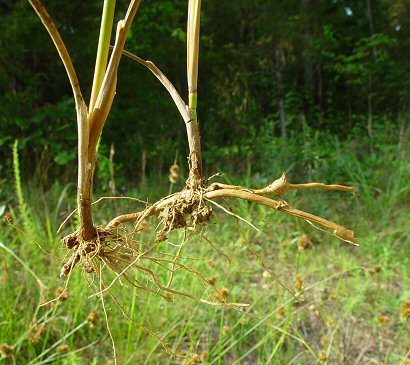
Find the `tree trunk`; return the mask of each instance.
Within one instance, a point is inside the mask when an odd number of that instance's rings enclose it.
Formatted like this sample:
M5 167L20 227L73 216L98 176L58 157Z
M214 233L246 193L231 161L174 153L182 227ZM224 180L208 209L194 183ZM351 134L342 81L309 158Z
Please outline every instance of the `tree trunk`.
M326 100L323 79L323 69L321 64L318 64L316 68L317 70L317 92L318 104L320 108L319 111L320 126L323 126L325 122L324 120L324 116L326 111Z
M370 141L370 149L373 153L372 141L373 137L373 102L372 98L373 88L372 76L370 74L368 80L368 96L367 100L368 108L368 123L367 128ZM373 4L372 0L367 0L367 10L369 22L370 34L372 37L375 33L375 25L373 11ZM377 52L376 48L373 45L372 50L372 62L374 63L376 62Z
M304 40L303 60L304 82L304 114L308 114L310 107L311 100L314 99L313 74L313 66L308 53L308 46L312 37L311 32L311 27L310 20L308 17L306 22L304 25L304 33L303 37L305 41ZM303 13L308 14L312 11L311 6L311 0L303 0L302 7Z
M146 186L146 175L147 157L147 151L145 148L142 152L141 157L141 179L140 186L143 191L145 190Z
M280 120L281 132L281 136L283 140L286 140L287 136L286 123L286 116L284 102L284 97L282 77L281 62L280 52L278 48L276 48L275 51L275 66L277 86L277 92L279 100L279 105L278 103Z
M367 10L369 21L370 34L373 36L375 33L375 25L373 11L373 5L372 0L367 0Z

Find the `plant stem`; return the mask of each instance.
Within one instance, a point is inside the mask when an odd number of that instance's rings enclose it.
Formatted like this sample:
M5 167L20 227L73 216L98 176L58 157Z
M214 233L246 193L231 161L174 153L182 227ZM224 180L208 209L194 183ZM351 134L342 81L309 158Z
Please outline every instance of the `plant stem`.
M89 189L90 183L90 170L93 172L88 160L89 127L88 122L88 114L87 107L83 99L78 79L68 51L53 21L39 0L28 0L38 15L53 41L66 70L72 89L76 107L78 130L78 192L77 196L80 219L80 231L84 231L85 238L94 234L94 229L92 221L91 206L91 197L92 189ZM87 208L88 200L90 205Z
M195 113L192 120L186 125L188 137L190 153L189 159L190 161L190 169L189 184L193 187L202 184L202 160L200 139L200 135L198 123L196 119L196 113Z
M79 129L78 141L79 157L79 166L77 203L80 221L80 237L85 240L91 240L95 235L95 231L93 222L91 202L92 204L93 181L96 159L95 149L90 151L90 125L91 119L87 114L79 117L83 119L84 128ZM93 113L96 100L100 90L106 70L115 6L115 0L105 0L103 10L94 76L90 102L89 113Z
M196 113L196 96L194 102L191 96L191 109L187 106L172 83L169 80L156 65L152 62L141 58L126 51L121 52L126 56L131 58L148 68L162 84L170 94L182 117L185 123L186 127L189 144L191 165L190 172L192 176L189 180L191 186L196 185L195 182L200 184L202 180L202 171L201 150L199 130Z
M200 14L201 0L189 0L188 7L187 39L187 74L189 97L189 107L196 108L196 98L198 74L199 43L200 19Z
M187 129L190 152L190 175L188 185L190 185L194 188L201 184L202 184L202 159L201 152L200 135L196 109L197 107L197 93L198 71L199 47L200 17L201 0L189 0L188 7L187 38L187 69L188 91L189 96L188 105L188 110L191 116L191 120L187 125Z
M92 204L93 179L97 158L96 146L102 132L103 127L110 111L116 90L117 78L117 72L122 52L129 29L140 4L141 0L132 0L128 8L125 18L118 22L115 44L108 66L104 74L93 109L90 109L90 114L84 117L87 119L86 127L80 132L84 133L79 137L79 149L83 158L81 164L79 162L79 173L78 196L78 207L80 219L80 237L84 240L90 240L95 237L96 233L93 223L91 202ZM109 50L109 38L105 38L106 44ZM100 64L95 67L102 67Z
M188 124L192 120L192 116L189 112L185 103L174 86L171 82L157 66L151 61L143 59L127 51L123 50L123 54L128 57L136 61L150 70L154 75L158 79L168 92L172 98L180 113L185 123Z
M95 164L87 163L86 171L84 175L84 180L80 184L78 188L77 201L80 224L80 236L83 240L87 241L93 239L96 234L93 222L92 212L92 208L91 204L92 202L93 184L93 179L95 167Z
M109 50L112 29L113 25L114 13L115 8L116 0L105 0L104 3L101 23L95 69L94 72L94 76L89 108L90 112L93 110L104 76L106 70Z
M90 120L90 138L89 149L92 154L94 154L97 143L109 113L116 91L117 77L117 73L125 42L132 22L138 9L141 0L132 0L128 8L125 18L119 21L117 25L115 42L105 74L95 103L95 107L90 112L89 118ZM91 155L89 160L92 160Z

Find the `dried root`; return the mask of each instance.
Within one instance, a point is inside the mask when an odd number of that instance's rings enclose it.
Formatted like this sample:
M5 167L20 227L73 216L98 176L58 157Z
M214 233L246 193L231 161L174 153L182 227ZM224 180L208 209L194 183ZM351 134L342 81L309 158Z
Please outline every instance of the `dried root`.
M276 180L266 187L261 189L252 189L244 187L217 183L213 183L207 187L203 185L203 181L197 184L193 184L190 177L187 182L187 187L179 193L176 193L164 198L150 206L141 212L122 215L115 218L105 227L109 230L127 222L137 221L142 217L146 217L159 214L164 223L164 228L160 238L164 238L163 233L177 228L206 223L211 215L210 207L207 207L203 202L224 198L239 198L264 205L281 212L301 218L314 225L331 232L339 238L349 243L355 244L356 240L354 236L354 232L326 219L295 208L282 199L283 194L290 190L312 189L333 190L350 192L357 196L358 194L354 188L341 185L328 185L320 183L294 184L289 183L286 174L283 174L281 178ZM196 217L196 221L189 224L183 221L188 213L191 217ZM279 197L279 201L267 197L264 195L273 195Z
M216 183L207 186L202 178L198 179L191 173L186 186L182 191L170 195L146 207L143 211L118 216L109 222L106 227L95 227L95 237L91 240L82 240L80 231L69 234L60 241L68 249L73 250L72 254L61 270L61 276L67 276L78 263L87 272L96 272L97 264L102 263L116 273L118 279L121 275L127 281L140 288L151 291L153 289L127 274L130 269L136 269L144 275L154 286L168 300L169 294L174 293L169 284L166 288L159 282L154 270L143 264L146 260L169 270L168 264L172 261L172 277L175 270L183 268L194 273L194 270L184 267L177 263L180 252L171 260L152 256L156 245L167 240L167 235L173 230L182 229L194 232L197 226L204 225L210 220L213 210L209 203L221 206L212 200L223 198L239 198L264 205L281 212L301 218L313 225L331 232L344 241L355 244L356 240L353 232L335 223L325 219L292 207L282 197L287 191L314 188L326 190L337 190L351 192L357 197L357 192L351 187L339 185L327 185L320 183L290 184L286 173L263 189L254 189L238 186ZM137 228L146 224L146 218L156 216L160 219L161 229L157 231L154 245L146 245L145 250L141 250L140 243L135 241L132 233L125 236L120 235L117 228L128 222L135 222L135 233L143 229ZM280 201L269 198L264 195L273 195L279 197ZM207 281L196 272L202 281Z

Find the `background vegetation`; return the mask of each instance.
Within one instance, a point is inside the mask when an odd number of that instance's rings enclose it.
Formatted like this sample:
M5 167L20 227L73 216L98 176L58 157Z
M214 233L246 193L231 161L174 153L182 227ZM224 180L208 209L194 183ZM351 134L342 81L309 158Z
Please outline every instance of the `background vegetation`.
M290 201L356 229L361 247L352 248L308 226L241 202L233 208L260 227L259 234L243 226L240 235L234 221L222 219L208 229L211 240L232 257L232 266L199 238L191 243L190 257L206 257L197 264L204 273L218 278L217 285L228 289L231 301L252 303L251 316L219 309L179 298L174 305L128 288L118 291L118 298L139 321L164 337L173 350L195 354L206 364L314 364L321 361L331 364L409 364L409 309L404 304L410 299L409 182L410 3L405 0L330 1L307 0L243 1L229 2L204 0L200 55L199 110L206 175L222 172L226 181L262 187L287 170L293 182L316 181L347 183L357 186L361 194L359 201L334 193L291 194ZM0 55L0 207L2 217L0 241L0 263L2 269L0 299L0 342L14 346L14 357L3 358L4 363L104 364L111 357L111 346L97 298L92 298L83 274L76 272L70 285L68 301L51 307L38 308L39 301L52 298L63 282L57 279L62 252L56 233L59 224L75 205L76 137L75 112L68 81L52 44L37 17L25 1L0 1L1 50ZM185 179L187 146L184 127L171 100L149 73L130 59L121 60L118 91L113 110L101 140L96 195L110 195L109 146L115 144L114 163L117 193L152 200L169 192L168 169L177 154L181 166L180 179ZM181 94L185 96L185 1L143 0L126 49L155 63L168 75ZM43 1L66 42L81 78L91 86L101 11L101 1L48 1ZM112 329L121 363L179 363L183 360L170 358L146 332L128 323L110 301ZM306 286L302 304L295 304L288 292L267 276L257 256L289 287ZM132 202L103 202L96 214L97 221L104 223L112 211L125 212L133 209ZM201 296L203 287L182 274L180 287ZM97 309L101 319L91 327L87 318L92 309ZM49 287L39 300L40 291L33 273ZM126 0L117 1L122 13L126 8ZM312 242L314 249L301 250L306 242ZM67 353L59 346L68 345Z

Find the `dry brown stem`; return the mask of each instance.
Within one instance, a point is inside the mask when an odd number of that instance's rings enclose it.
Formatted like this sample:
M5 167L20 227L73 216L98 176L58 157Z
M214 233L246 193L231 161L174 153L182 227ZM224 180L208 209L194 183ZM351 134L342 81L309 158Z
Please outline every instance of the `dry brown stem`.
M190 169L189 185L195 188L203 185L202 176L202 160L199 127L192 112L186 104L172 83L154 63L148 60L145 60L127 51L123 51L124 55L136 61L149 69L165 88L172 98L185 123L188 138L190 153L189 159Z
M78 207L81 225L81 233L87 238L92 237L94 233L91 208L88 204L91 204L92 184L92 179L93 171L92 164L88 164L88 140L89 136L88 111L82 95L78 79L70 57L65 45L53 21L39 0L28 0L38 15L48 32L53 41L66 70L72 89L76 107L78 130Z
M65 68L71 85L77 109L78 110L79 106L85 107L85 104L82 95L78 79L75 70L68 52L64 43L54 23L46 10L39 0L28 0L36 12L53 41Z
M123 54L128 57L136 61L150 70L154 75L158 79L168 92L172 98L180 113L185 123L189 123L192 121L192 117L188 111L187 106L182 98L172 83L154 63L148 60L145 60L127 51L123 50Z

